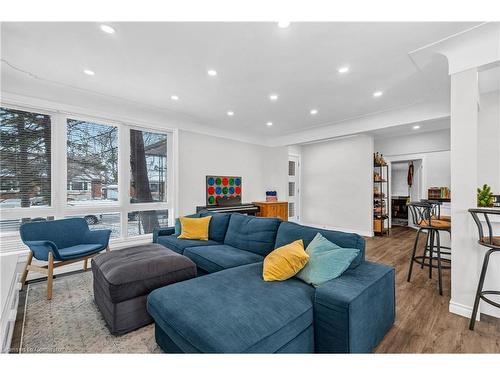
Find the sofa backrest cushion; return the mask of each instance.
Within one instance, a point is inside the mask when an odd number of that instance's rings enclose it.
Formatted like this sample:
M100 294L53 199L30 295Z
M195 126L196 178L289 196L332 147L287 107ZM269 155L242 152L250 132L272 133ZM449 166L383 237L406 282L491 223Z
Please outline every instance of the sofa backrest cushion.
M215 213L207 211L203 211L200 213L200 217L212 216L209 226L209 239L215 241L223 243L225 238L229 223L231 215L230 213Z
M365 259L365 240L360 236L356 234L316 228L305 226L290 222L282 222L279 227L276 238L275 249L284 245L300 239L304 240L304 247L306 248L316 235L318 232L328 240L343 248L350 248L359 249L360 251L356 258L352 262L349 268L351 269L357 267Z
M34 221L23 224L20 229L20 234L23 241L29 241L48 240L54 242L59 249L82 244L85 236L89 230L85 219L81 218L69 218L67 219L45 221Z
M224 243L231 246L265 256L271 252L274 248L277 230L281 222L279 218L263 218L234 213L231 216Z

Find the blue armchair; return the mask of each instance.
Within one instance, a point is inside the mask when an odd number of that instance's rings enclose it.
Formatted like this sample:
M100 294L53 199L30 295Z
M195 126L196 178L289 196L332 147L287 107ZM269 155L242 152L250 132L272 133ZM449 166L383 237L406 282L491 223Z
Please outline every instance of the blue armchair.
M84 260L84 270L87 270L88 260L98 253L104 250L109 251L109 239L111 232L110 230L102 230L90 231L84 218L71 218L61 220L29 222L21 225L20 230L21 240L29 247L30 251L28 259L21 281L23 287L29 271L36 271L47 275L47 299L52 299L52 292L53 272L54 268ZM31 264L33 257L38 260L48 262L47 266L36 266Z

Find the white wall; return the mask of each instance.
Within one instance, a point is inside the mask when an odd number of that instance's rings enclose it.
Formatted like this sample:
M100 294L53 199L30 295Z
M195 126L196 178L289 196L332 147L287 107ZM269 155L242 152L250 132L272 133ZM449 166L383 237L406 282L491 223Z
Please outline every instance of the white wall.
M373 137L365 135L346 138L301 146L302 167L301 186L302 190L301 201L302 223L317 226L359 233L359 234L371 236L373 231L372 211L373 205Z
M391 196L408 196L408 186L407 182L408 168L408 162L404 162L400 163L391 163L391 177L390 181L391 185Z
M452 191L451 211L452 221L452 247L451 290L450 311L463 315L470 316L477 286L482 251L477 243L478 236L477 231L468 209L476 206L477 202L476 198L478 155L477 147L478 129L478 79L477 69L471 69L466 71L451 75L451 141L452 149L451 153Z
M300 155L301 153L301 146L299 145L290 145L289 147L288 145L288 150L289 154L296 155Z
M450 151L450 129L446 129L436 131L419 133L417 132L405 135L392 137L376 138L374 143L375 151L387 156L391 156L421 153L425 153L443 151Z
M492 191L496 194L500 194L500 98L499 91L480 96L480 110L478 116L478 186L482 186L485 183L492 187Z
M287 200L287 173L288 151L287 147L268 147L180 130L179 132L178 187L179 200L178 205L178 215L185 215L195 212L196 205L206 205L205 180L206 175L233 175L242 177L242 202L246 203L258 200L265 200L265 190L277 190L279 200Z
M451 186L450 163L450 131L447 129L439 131L376 139L374 144L375 152L381 153L389 159L405 160L425 158L422 182L425 196L428 187L435 186Z
M477 185L480 186L486 183L492 187L492 191L496 194L500 194L500 92L498 91L480 96L480 109L478 115L478 162ZM490 259L487 276L485 280L484 289L495 290L499 290L500 280L500 260L498 256L493 255ZM493 316L500 317L500 313L498 309L481 301L480 312ZM500 235L500 217L494 217L493 230L495 235ZM500 304L500 296L488 296L493 300ZM486 248L482 247L479 252L481 262ZM484 222L483 225L486 229Z

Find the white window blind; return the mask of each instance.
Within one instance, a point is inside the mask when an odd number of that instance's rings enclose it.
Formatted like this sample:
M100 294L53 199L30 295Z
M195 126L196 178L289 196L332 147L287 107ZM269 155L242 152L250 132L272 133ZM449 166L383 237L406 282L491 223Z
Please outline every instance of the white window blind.
M51 121L50 116L42 114L11 109L0 107L0 208L10 208L40 206L51 206Z
M67 119L67 184L68 188L67 197L68 205L73 206L84 204L112 203L118 199L118 127L71 119Z

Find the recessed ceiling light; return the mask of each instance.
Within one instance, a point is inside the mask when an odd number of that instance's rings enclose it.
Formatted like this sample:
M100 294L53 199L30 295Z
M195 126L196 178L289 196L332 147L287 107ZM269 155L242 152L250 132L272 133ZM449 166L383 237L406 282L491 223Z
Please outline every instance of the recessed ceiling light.
M115 33L115 29L109 25L103 24L101 26L100 24L100 29L104 32L109 34L113 34Z
M269 121L269 122L266 123L267 126L272 126L273 124L273 123Z
M177 95L172 95L171 97L171 101L172 100L176 101L180 99L179 98Z
M311 115L315 115L319 112L318 111L317 109L314 109L310 110L310 112Z
M342 66L344 67L340 67L336 70L340 73L343 74L349 72L350 68L347 66Z
M95 75L95 72L89 69L84 69L83 71L86 75L93 76Z
M383 95L383 92L381 91L377 91L373 93L374 98L375 97L379 97Z
M230 116L234 116L234 112L232 111L227 111L227 115Z
M276 101L278 99L278 95L276 94L271 94L270 93L269 98L271 101Z
M412 127L415 131L416 130L420 129L420 125L415 125Z
M278 27L282 29L286 29L289 25L290 27L290 21L279 21L278 23Z
M208 75L214 77L212 76L217 76L217 71L216 71L212 69L208 70L207 73Z

